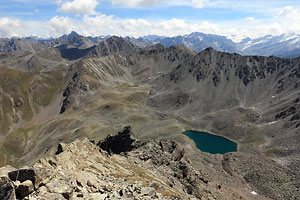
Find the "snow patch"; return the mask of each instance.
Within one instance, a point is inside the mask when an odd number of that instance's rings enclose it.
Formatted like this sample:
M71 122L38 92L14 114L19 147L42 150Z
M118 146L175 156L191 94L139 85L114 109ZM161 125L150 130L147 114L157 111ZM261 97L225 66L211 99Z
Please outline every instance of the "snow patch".
M290 44L294 44L300 42L300 38L299 37L294 39L290 42Z
M268 42L267 38L266 40L262 40L255 42L252 43L252 45L255 45L264 43Z
M251 193L252 195L256 195L258 194L254 191L252 191Z
M203 39L203 37L199 36L197 37L201 42Z
M274 122L269 122L268 125L277 123L279 121L272 121Z
M252 46L250 45L246 45L242 48L242 52L243 51L248 48Z
M294 40L298 38L299 38L299 36L294 34L292 35L288 35L284 36L281 40L278 41L281 42L285 42L290 40Z
M228 39L231 40L236 43L239 43L243 41L243 39L247 37L248 36L243 35L243 36L234 35L230 35L228 36L224 36Z

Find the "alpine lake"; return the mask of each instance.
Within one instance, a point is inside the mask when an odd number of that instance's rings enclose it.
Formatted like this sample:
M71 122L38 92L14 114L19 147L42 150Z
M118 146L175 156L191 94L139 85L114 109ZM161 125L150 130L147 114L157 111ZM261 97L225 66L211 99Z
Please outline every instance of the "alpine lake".
M199 149L203 152L207 152L213 154L224 154L230 152L236 152L237 150L237 144L234 142L226 138L219 136L218 136L204 132L195 131L191 130L188 130L183 133L195 142L197 148Z

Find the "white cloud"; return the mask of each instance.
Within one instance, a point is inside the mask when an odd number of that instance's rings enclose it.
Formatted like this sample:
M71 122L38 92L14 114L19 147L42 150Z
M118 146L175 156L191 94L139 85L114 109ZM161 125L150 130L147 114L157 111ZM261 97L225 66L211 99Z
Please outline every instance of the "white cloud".
M66 33L69 33L74 30L75 31L77 31L79 27L78 27L73 19L68 17L60 17L56 16L52 18L51 18L47 24L45 28L47 28L47 32L48 30L51 34L51 35L55 37L60 36Z
M30 21L23 21L19 19L5 18L0 18L0 38L11 37L18 37L37 36L45 36L45 32L43 31L48 31L48 29L40 28L44 26L44 22Z
M134 7L143 7L152 6L161 2L161 0L111 0L109 1L113 4L122 5L124 6L133 8Z
M17 19L1 18L0 19L0 37L9 37L18 36L18 35L14 30L20 27L21 25L21 21Z
M63 2L63 0L56 0L55 2L59 7Z
M96 14L95 8L96 8L98 4L98 0L76 0L64 2L61 0L57 0L56 3L60 6L57 10L60 12L67 13L76 14L81 15L79 14L87 15L91 15Z
M231 0L100 0L102 1L106 1L110 2L114 5L120 5L131 8L155 6L156 5L164 7L175 6L184 6L196 8L210 7L211 8L223 8L248 12L253 12L258 13L269 14L277 12L278 8L282 7L282 5L286 5L290 2L293 2L293 0L282 0L272 1L272 7L269 0L261 1L263 0L245 0L241 1ZM62 0L55 0L60 1Z
M291 6L286 6L279 11L278 15L275 19L280 25L281 26L281 30L279 30L283 33L287 32L290 33L300 32L300 22L299 24L300 18L300 9L295 8Z
M165 19L121 18L111 15L106 15L98 13L94 15L83 15L75 18L60 16L56 16L47 21L26 21L18 19L0 18L0 37L25 36L36 35L42 37L56 37L69 33L74 30L80 34L87 36L112 35L140 37L141 36L152 34L168 36L172 36L188 34L192 32L201 32L228 36L236 41L243 39L245 37L257 38L269 34L278 35L286 33L295 33L300 32L300 9L290 6L279 9L274 15L268 18L261 19L253 16L238 20L216 21L188 20L176 18L169 19ZM60 2L61 6L66 3Z
M61 35L70 33L73 30L83 35L88 36L110 35L129 36L138 37L151 34L171 36L181 35L186 34L197 31L209 33L220 33L221 31L217 25L206 21L197 23L189 23L181 19L174 18L169 20L162 20L154 21L143 19L123 19L113 16L109 16L100 14L93 16L84 16L80 19L74 19L67 17L53 17L47 24L47 31L51 33L51 35L56 37Z
M197 8L202 8L208 4L208 0L192 0L191 5L192 7Z
M47 24L46 32L50 32L51 36L57 37L69 33L74 30L80 34L87 36L112 35L127 36L139 37L151 34L167 36L174 36L188 34L192 32L201 32L229 36L236 41L239 41L247 36L254 38L269 34L281 34L283 25L278 23L266 23L258 20L250 21L246 18L235 22L230 21L217 23L213 23L208 21L195 21L191 22L176 18L165 20L130 19L124 19L113 16L109 16L101 14L93 16L84 16L80 18L73 19L68 17L53 17Z
M245 19L251 22L254 22L255 20L255 18L253 17L248 17Z
M292 7L293 6L287 6L283 8L279 11L277 18L280 19L287 20L287 22L297 22L295 21L299 22L300 18L300 9Z
M171 6L185 6L197 8L202 8L207 5L208 5L209 1L210 0L106 0L109 1L114 5L121 5L127 7L133 8L138 7L147 7L156 5Z
M73 30L83 35L88 36L110 35L129 36L138 37L151 34L170 36L174 36L188 34L192 32L201 32L229 36L231 36L236 39L241 39L245 36L255 37L262 36L269 33L281 33L283 25L279 23L272 23L268 24L255 20L253 23L246 19L233 23L232 21L217 23L212 23L208 21L197 21L189 22L182 19L175 18L167 20L128 19L124 19L113 16L109 16L101 14L98 14L94 16L89 16L85 15L79 18L62 17L56 16L47 21L41 22L35 22L7 19L1 19L0 24L0 37L25 36L36 35L42 37L58 37L64 34L68 34Z
M278 15L280 16L284 16L288 15L292 10L293 12L293 7L291 6L287 6L283 8L279 11Z

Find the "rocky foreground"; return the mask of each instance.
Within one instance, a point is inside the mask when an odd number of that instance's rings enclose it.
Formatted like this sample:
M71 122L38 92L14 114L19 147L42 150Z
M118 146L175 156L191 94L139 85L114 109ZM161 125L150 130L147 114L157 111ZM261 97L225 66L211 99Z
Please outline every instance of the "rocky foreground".
M214 185L210 182L209 178L194 169L191 165L189 160L184 157L184 150L181 145L173 141L160 141L142 142L135 140L132 136L130 127L125 127L123 131L114 136L110 136L103 140L97 143L87 139L77 140L69 144L59 144L57 149L49 151L47 157L43 158L37 162L31 167L26 167L19 169L7 166L0 169L0 200L21 199L93 199L97 200L106 199L233 199L234 196L225 191L222 185ZM241 198L237 196L234 198Z

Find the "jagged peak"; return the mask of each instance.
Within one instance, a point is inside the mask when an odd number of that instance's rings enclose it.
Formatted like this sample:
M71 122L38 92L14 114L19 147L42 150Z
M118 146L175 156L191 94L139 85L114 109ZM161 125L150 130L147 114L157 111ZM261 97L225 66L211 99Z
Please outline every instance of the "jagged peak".
M129 41L121 37L117 36L113 36L111 37L110 37L107 39L101 42L100 42L98 46L103 46L105 44L109 44L107 45L114 43L120 45L120 44L130 46L133 48L135 48L135 45L133 44Z
M177 46L173 46L166 48L169 50L174 50L183 51L193 55L196 55L196 52L182 45L175 45Z
M77 32L73 31L68 35L71 36L80 36Z
M101 42L97 45L98 48L103 46L107 46L109 49L111 46L111 44L117 44L117 46L122 47L126 46L131 48L135 48L135 45L134 45L130 42L126 40L121 37L117 36L113 36Z
M206 48L198 53L197 56L201 56L207 54L217 54L215 53L220 52L211 47L207 47L209 48Z
M59 40L59 38L63 39L67 39L73 37L80 37L80 36L77 32L73 31L69 34L65 34L58 38Z
M204 36L208 35L207 34L200 32L193 32L187 35L183 35L185 36L192 37Z
M237 53L233 53L221 51L215 50L214 48L210 47L207 48L200 52L196 54L197 57L201 57L207 55L217 55L222 57L225 56L236 56L240 57L241 55Z
M207 52L217 52L214 48L210 47L207 48L202 51Z
M160 43L156 43L156 44L149 46L148 46L142 49L147 51L154 50L161 50L165 48L165 46Z
M108 41L126 41L126 40L119 36L114 36L116 35L112 36L105 40Z
M234 55L238 55L240 54L227 52L215 50L214 48L210 47L209 47L207 48L202 51L198 53L198 55L207 54L207 53L212 54L223 54Z

